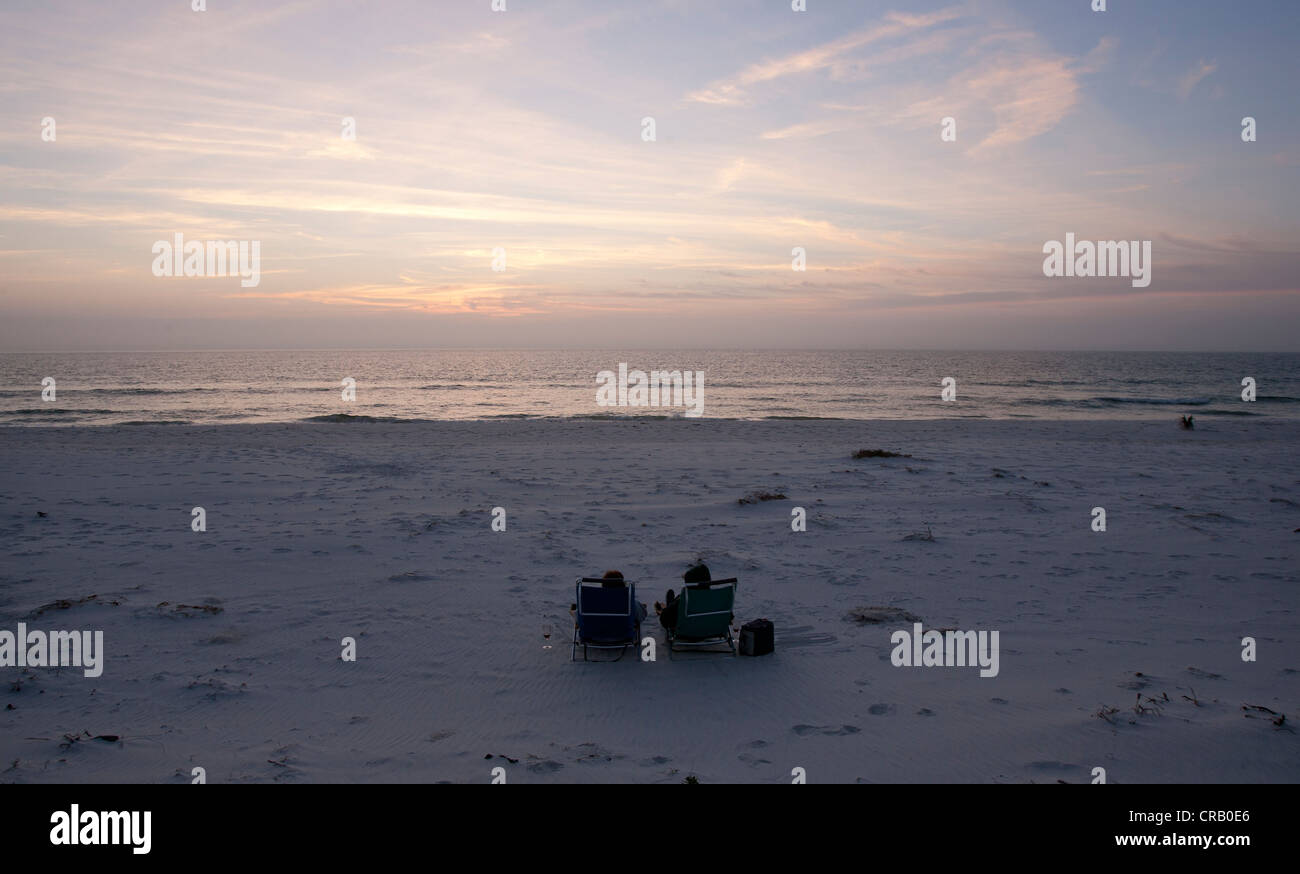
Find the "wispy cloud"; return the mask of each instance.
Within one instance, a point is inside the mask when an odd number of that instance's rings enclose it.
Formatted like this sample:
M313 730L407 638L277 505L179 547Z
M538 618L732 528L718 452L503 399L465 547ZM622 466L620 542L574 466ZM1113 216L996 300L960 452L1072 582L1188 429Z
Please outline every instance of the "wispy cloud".
M735 76L715 82L687 95L687 99L700 103L737 105L749 102L749 88L789 76L826 71L837 77L846 77L855 67L850 53L872 44L927 29L958 18L961 14L960 9L954 7L923 15L889 12L881 23L813 48L750 65ZM911 50L896 50L891 59L898 60L918 54L923 50L914 46ZM938 43L933 43L927 50L936 50Z
M17 312L38 314L50 324L78 313L341 318L350 311L550 320L629 312L787 327L790 313L813 314L837 328L839 311L1049 304L1068 295L1041 276L1041 245L1069 230L1099 238L1159 239L1155 282L1146 294L1282 288L1295 261L1286 244L1300 228L1278 177L1296 165L1285 98L1256 95L1252 104L1274 144L1224 165L1222 123L1178 145L1176 162L1149 120L1179 97L1203 96L1242 64L1227 42L1213 61L1169 50L1134 59L1127 49L1162 37L1107 29L1102 15L1084 19L1093 30L1072 29L1015 0L968 0L926 13L845 11L743 16L728 5L565 0L543 16L447 3L431 18L424 3L396 0L379 19L344 0L287 3L273 9L245 0L163 13L51 2L0 10L0 323ZM257 289L152 278L150 243L178 231L193 239L261 239L264 280ZM1068 297L1115 299L1115 288L1071 283ZM40 119L58 118L58 142L40 140ZM639 120L657 117L658 141L641 141ZM957 141L940 141L940 119L956 118ZM808 250L808 271L790 270L795 246ZM509 253L506 272L490 269L497 247ZM356 140L341 137L343 117L356 117ZM1233 234L1258 241L1260 252L1248 253ZM1296 62L1272 58L1285 73Z
M1180 78L1177 89L1179 97L1184 100L1188 99L1199 83L1218 69L1217 63L1202 60Z

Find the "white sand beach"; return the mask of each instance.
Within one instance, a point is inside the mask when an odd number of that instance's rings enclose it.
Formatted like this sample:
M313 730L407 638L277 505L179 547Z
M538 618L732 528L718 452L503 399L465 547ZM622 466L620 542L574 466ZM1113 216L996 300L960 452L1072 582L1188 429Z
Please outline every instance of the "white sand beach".
M508 782L787 782L802 767L809 782L1090 782L1099 766L1110 783L1300 781L1300 532L1300 423L1219 419L1182 432L1174 420L1128 422L571 420L0 429L0 629L103 630L103 675L89 679L80 668L0 667L0 782L189 782L196 766L213 782L490 781L492 768L505 767ZM697 559L738 580L737 621L767 616L777 627L776 653L759 658L667 653L653 613L644 630L660 642L655 662L570 663L573 578L619 568L651 604ZM969 667L894 667L889 636L912 621L856 622L855 608L894 608L933 628L999 630L1001 651L996 678ZM857 449L887 449L907 457L851 459ZM341 638L357 639L357 661L340 661ZM791 531L793 507L807 508L807 531ZM542 649L543 618L555 622L554 649ZM507 531L491 531L491 509L506 509ZM190 530L194 506L206 508L206 532ZM1092 531L1092 507L1106 509L1107 531ZM1242 661L1242 638L1256 639L1257 661ZM756 490L786 497L741 505Z

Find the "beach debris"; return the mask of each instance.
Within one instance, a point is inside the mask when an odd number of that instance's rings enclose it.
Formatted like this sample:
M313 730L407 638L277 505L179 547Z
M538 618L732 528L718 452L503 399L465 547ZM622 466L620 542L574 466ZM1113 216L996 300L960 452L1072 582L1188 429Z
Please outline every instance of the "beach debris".
M682 782L683 784L688 785L698 785L700 780L694 775L688 775Z
M910 623L922 622L921 618L903 608L883 606L852 607L845 616L846 621L852 621L861 624L899 623L903 622Z
M503 754L496 754L496 757L504 759L510 764L514 764L518 763L519 759L510 757ZM494 756L490 752L483 757L486 759L492 759Z
M1137 717L1148 715L1163 715L1165 708L1176 703L1165 691L1158 696L1145 696L1138 691L1132 709L1134 716L1127 719L1129 725L1138 725ZM1257 719L1266 719L1277 729L1294 733L1294 728L1286 722L1286 715L1263 705L1243 704L1241 708L1244 718ZM1112 717L1119 713L1119 708L1103 705L1094 715L1113 725L1115 723ZM1189 694L1180 695L1182 700L1190 702L1197 707L1201 707L1202 703L1194 688L1188 687ZM1219 703L1216 698L1214 703Z
M277 775L274 779L278 780L282 777L291 777L300 773L296 766L298 762L296 752L298 748L298 744L288 744L271 750L272 757L268 757L265 761L269 764L284 769L283 773Z
M112 606L117 606L121 605L121 600L99 600L98 594L93 594L77 599L60 599L43 605L28 615L33 618L51 610L64 610L79 606L90 604L106 604Z
M852 459L877 458L912 458L910 454L899 453L881 449L860 449L852 453Z
M85 739L96 740L111 743L116 743L121 741L121 736L112 734L94 735L84 728L80 734L63 734L64 740L59 743L59 748L63 750L68 750L75 744Z
M47 518L47 513L43 511L36 511L36 516L39 518Z
M1186 513L1185 517L1191 519L1207 521L1212 521L1221 520L1234 523L1241 521L1225 514L1210 511L1203 513Z
M788 500L787 496L783 493L779 492L759 491L754 491L741 498L736 502L742 505L774 500Z
M1243 704L1241 710L1246 711L1243 715L1247 718L1267 718L1275 726L1281 728L1285 727L1288 731L1290 728L1284 725L1286 718L1285 714L1279 713L1267 707L1257 705ZM1266 717L1261 717L1254 715L1251 710L1269 715Z
M1133 708L1135 713L1142 715L1150 713L1161 716L1163 704L1168 701L1167 695L1164 702L1149 696L1146 699L1147 705L1142 704L1143 698L1140 692L1136 693L1135 704Z
M914 532L901 538L904 541L915 541L934 542L935 538L929 525L927 522L925 532Z
M213 615L223 612L223 608L215 605L199 605L177 604L173 608L174 612L180 615L187 616L192 616L197 614L188 611L196 611ZM169 606L174 606L170 602L164 601L157 604L157 609L162 609Z

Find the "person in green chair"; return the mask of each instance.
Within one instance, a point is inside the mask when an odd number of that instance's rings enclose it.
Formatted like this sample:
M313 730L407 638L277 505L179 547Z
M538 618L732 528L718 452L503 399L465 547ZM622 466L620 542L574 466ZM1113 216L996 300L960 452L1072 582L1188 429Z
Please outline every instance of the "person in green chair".
M664 604L656 603L656 608L659 613L661 624L665 629L672 630L676 629L679 598L675 594L673 590L669 589L666 594ZM710 571L707 566L702 563L687 570L683 575L683 579L686 584L701 585L706 588L711 579Z

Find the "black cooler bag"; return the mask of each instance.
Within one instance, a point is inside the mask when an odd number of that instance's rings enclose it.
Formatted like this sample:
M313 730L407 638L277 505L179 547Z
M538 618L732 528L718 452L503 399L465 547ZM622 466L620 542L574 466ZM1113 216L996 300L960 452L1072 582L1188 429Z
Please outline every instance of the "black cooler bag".
M774 649L774 628L773 623L766 619L758 619L741 625L739 645L740 652L745 655L756 656L772 653Z

